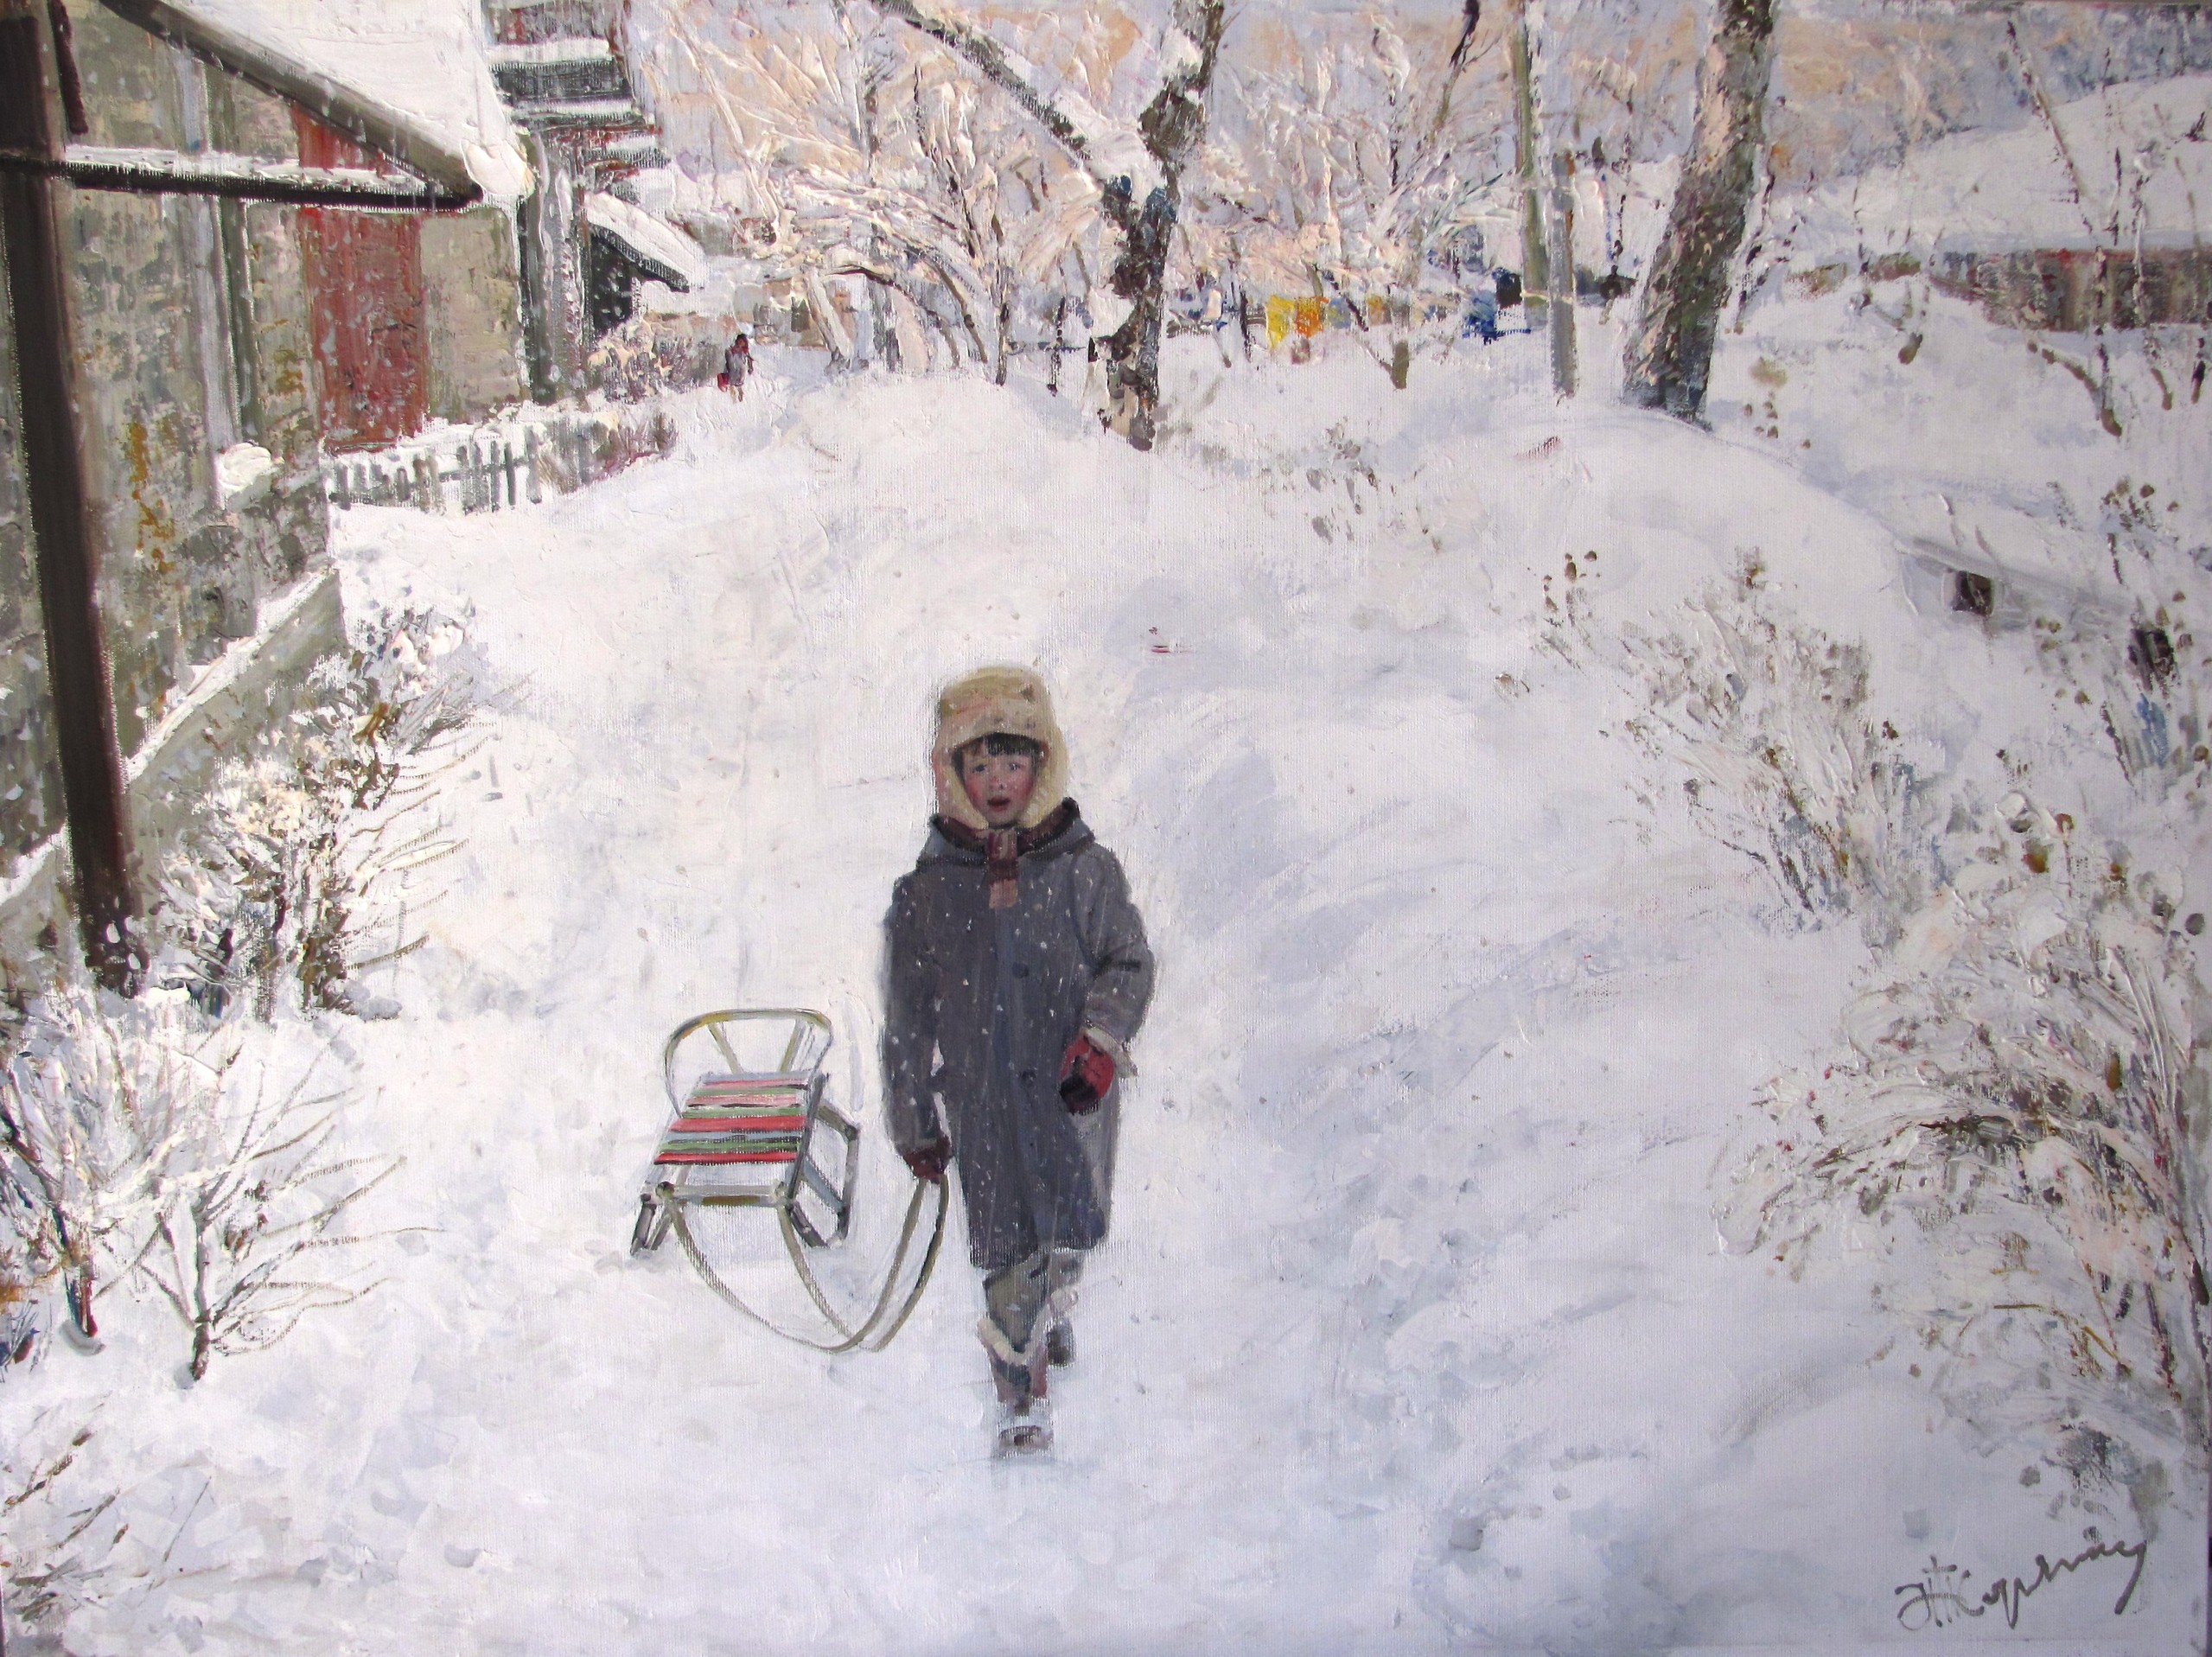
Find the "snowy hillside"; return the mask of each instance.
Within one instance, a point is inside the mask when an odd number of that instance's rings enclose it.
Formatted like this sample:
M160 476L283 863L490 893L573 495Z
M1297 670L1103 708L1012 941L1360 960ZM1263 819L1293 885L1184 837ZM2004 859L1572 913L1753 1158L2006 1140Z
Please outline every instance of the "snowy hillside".
M2033 119L2001 131L1967 131L1927 144L1900 165L1842 178L1817 190L1796 211L1791 241L1807 257L1859 258L1901 250L1961 249L1981 252L2118 245L2133 248L2190 247L2201 243L2212 174L2212 146L2205 139L2206 117L2212 109L2212 76L2186 75L2166 80L2123 83L2056 106L2048 119Z
M354 1134L408 1157L373 1217L402 1227L373 1295L180 1391L158 1309L114 1299L104 1354L54 1354L3 1401L62 1413L106 1391L99 1468L178 1467L127 1492L150 1578L68 1629L87 1652L1333 1651L1867 1648L1910 1630L1909 1590L1947 1563L1986 1582L2081 1552L2089 1532L2149 1550L2125 1616L2127 1558L2094 1558L2014 1609L2028 1648L2164 1654L2203 1633L2202 1493L2169 1448L2171 1489L2072 1482L2028 1426L1953 1415L1876 1292L1899 1262L1863 1237L1795 1271L1724 1248L1717 1220L1772 1079L1828 1055L1870 946L1849 918L1797 915L1754 863L1695 829L1673 774L1627 728L1641 709L1602 644L1743 577L1773 612L1873 647L1870 703L1922 770L1998 790L2003 748L2049 762L2039 795L2088 821L2126 808L2091 715L2055 703L2032 637L1916 605L1900 529L1947 488L1909 437L1958 412L1838 395L1818 421L1750 367L1781 361L1833 388L1895 348L1875 322L1724 357L1722 435L1551 398L1539 340L1422 363L1402 394L1345 340L1312 366L1220 369L1204 347L1171 359L1167 443L1140 456L1031 381L860 377L818 385L809 360L771 354L748 401L692 398L678 454L544 507L465 519L357 508L341 525L349 605L429 600L461 610L512 692L446 804L464 841L423 950L372 979L404 1014L323 1026L365 1078ZM1087 1281L1049 1463L992 1463L973 1277L953 1248L911 1328L883 1357L826 1360L775 1343L717 1305L673 1248L634 1262L624 1243L659 1122L658 1042L684 1016L716 1005L811 1004L838 1023L837 1093L867 1118L860 1226L832 1285L853 1298L887 1252L904 1188L874 1117L881 916L923 832L929 694L953 672L993 660L1036 663L1055 685L1084 813L1128 866L1163 974L1126 1109L1116 1227ZM2094 498L2124 455L2079 446L2080 389L2055 371L2013 410L2011 467ZM715 1220L717 1257L794 1323L804 1310L761 1216ZM1973 350L2018 350L1960 315Z

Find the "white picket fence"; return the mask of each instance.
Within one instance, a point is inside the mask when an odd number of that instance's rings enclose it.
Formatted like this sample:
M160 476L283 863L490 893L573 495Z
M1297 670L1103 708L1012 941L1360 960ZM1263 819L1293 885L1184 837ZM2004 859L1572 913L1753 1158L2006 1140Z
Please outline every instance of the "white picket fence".
M430 512L468 513L510 508L587 485L647 456L665 453L673 443L673 429L666 414L647 405L594 411L561 411L467 428L436 428L375 453L327 456L322 467L328 500L341 511L358 505L405 507Z

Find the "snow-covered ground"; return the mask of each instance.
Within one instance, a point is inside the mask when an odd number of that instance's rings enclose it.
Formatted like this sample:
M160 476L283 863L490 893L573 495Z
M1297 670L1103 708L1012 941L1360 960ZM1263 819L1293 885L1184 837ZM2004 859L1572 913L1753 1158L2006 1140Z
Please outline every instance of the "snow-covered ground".
M679 453L544 507L462 520L358 509L341 524L348 601L462 603L511 695L446 804L464 839L425 949L373 981L405 1015L324 1027L362 1074L354 1136L408 1157L375 1217L433 1227L391 1245L377 1291L179 1391L175 1335L152 1306L111 1298L105 1354L57 1354L0 1398L12 1414L108 1393L95 1449L163 1563L69 1631L81 1652L530 1653L1860 1649L1908 1638L1900 1590L1945 1563L1986 1581L2080 1552L2085 1523L2150 1552L2125 1617L2126 1560L2093 1560L2001 1617L1917 1636L2147 1654L2196 1649L2205 1625L2201 1490L2144 1514L2069 1509L2040 1453L1953 1421L1872 1298L1874 1256L1833 1255L1801 1278L1722 1250L1713 1213L1760 1085L1827 1048L1866 946L1852 927L1793 927L1746 862L1638 802L1619 686L1543 648L1543 584L1572 558L1612 621L1652 620L1757 549L1778 599L1839 636L1876 640L1878 698L1922 744L1963 756L2037 717L2024 644L1907 604L1892 516L1925 507L1937 464L2090 478L2125 462L2085 421L2081 389L2054 370L1999 431L1924 431L1904 392L1871 408L1833 364L1802 449L1718 402L1720 437L1548 393L1537 339L1421 365L1402 395L1344 337L1310 367L1174 360L1176 437L1150 458L1103 438L1072 403L967 379L814 380L806 359L768 354L755 395L690 399ZM625 1243L660 1118L658 1042L682 1017L715 1005L812 1004L838 1021L837 1093L868 1116L858 1228L832 1285L854 1297L886 1254L904 1185L873 1120L875 978L887 891L921 842L932 687L985 660L1036 662L1055 684L1084 813L1130 869L1163 968L1126 1112L1116 1228L1084 1284L1080 1366L1055 1380L1059 1445L1042 1465L992 1462L974 1278L954 1247L910 1329L885 1355L828 1360L774 1342L720 1307L672 1246L640 1263ZM766 1220L740 1215L714 1241L749 1290L802 1321ZM2022 420L2047 405L2056 443L2023 457ZM1760 354L1730 345L1728 394Z
M1985 253L2018 249L2118 245L2132 248L2190 246L2201 239L2206 173L2202 123L2212 106L2212 76L2187 75L2114 85L2052 108L2048 117L1999 131L1970 131L1925 145L1900 164L1846 177L1812 193L1778 219L1800 256L1857 261L1903 250L1960 249Z

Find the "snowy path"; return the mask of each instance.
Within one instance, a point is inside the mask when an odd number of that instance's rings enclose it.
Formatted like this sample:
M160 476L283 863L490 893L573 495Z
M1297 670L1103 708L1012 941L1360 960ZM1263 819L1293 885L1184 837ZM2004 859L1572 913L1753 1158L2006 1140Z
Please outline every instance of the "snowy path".
M405 1017L342 1029L377 1093L368 1122L410 1159L392 1206L437 1221L372 1300L150 1410L286 1446L232 1482L270 1571L243 1592L179 1586L114 1648L499 1653L1538 1649L1608 1652L1897 1633L1892 1593L1933 1546L2025 1561L2051 1540L2015 1464L1968 1455L1879 1338L1848 1271L1794 1284L1714 1245L1713 1171L1756 1085L1826 1039L1860 946L1847 934L1763 931L1736 869L1700 843L1643 839L1602 695L1536 650L1533 609L1565 551L1597 546L1621 577L1678 546L1722 569L1731 537L1676 478L1703 438L1597 417L1576 425L1474 369L1435 374L1417 413L1368 396L1372 369L1328 364L1335 379L1253 376L1207 414L1195 443L1148 461L1098 440L1034 389L883 382L694 406L685 452L571 500L466 522L360 511L344 527L350 596L470 601L492 660L528 672L451 806L466 840L426 951L393 975ZM653 1061L666 1028L709 1005L806 1002L838 1021L841 1090L869 1112L857 1267L881 1259L899 1198L866 1092L881 911L921 837L928 691L964 666L1035 659L1056 685L1085 812L1130 868L1163 965L1126 1123L1115 1235L1093 1264L1049 1465L992 1463L973 1278L959 1248L889 1354L832 1361L769 1342L718 1308L672 1247L642 1265L624 1252L636 1182L659 1121ZM2037 1634L2112 1636L2108 1605L2088 1590L2037 1609ZM1806 516L1820 504L1744 459L1740 478ZM2014 1488L2018 1534L1958 1533L1957 1514L2004 1511ZM798 1313L768 1248L746 1281ZM1374 407L1324 437L1323 392ZM1850 548L1866 536L1848 520L1794 532Z

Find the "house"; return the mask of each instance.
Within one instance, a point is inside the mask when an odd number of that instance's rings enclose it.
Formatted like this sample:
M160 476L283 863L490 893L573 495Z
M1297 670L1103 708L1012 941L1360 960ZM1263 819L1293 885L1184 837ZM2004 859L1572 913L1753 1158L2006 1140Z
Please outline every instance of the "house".
M482 201L465 209L429 216L307 207L297 217L312 312L324 447L334 453L377 449L416 432L431 420L470 423L524 397L517 207L532 186L529 169L494 81L475 0L189 0L188 13L321 70L402 122L456 149L485 188ZM296 153L303 165L393 172L392 162L295 105L290 136L273 132L262 153Z
M592 342L631 316L638 281L660 282L681 293L704 277L704 258L689 237L617 194L640 169L666 164L657 131L635 95L623 54L619 0L484 0L494 73L513 122L525 132L538 186L522 207L519 224L530 394L548 402L582 388Z
M480 24L474 92L464 56L429 48L402 23L360 41L297 0L0 0L0 203L5 206L10 328L0 331L0 953L16 953L63 903L65 827L79 921L95 965L114 966L153 851L183 817L217 754L280 713L305 664L342 638L335 583L328 567L322 448L511 394L520 385L518 333L497 316L500 250L514 268L509 207L530 182L483 66ZM379 0L385 17L449 0Z

